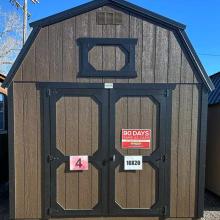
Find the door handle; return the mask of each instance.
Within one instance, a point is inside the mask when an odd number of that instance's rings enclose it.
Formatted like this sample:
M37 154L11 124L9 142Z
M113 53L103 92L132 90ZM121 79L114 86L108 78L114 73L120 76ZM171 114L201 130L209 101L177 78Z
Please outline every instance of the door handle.
M114 155L107 160L103 160L102 164L105 166L108 162L115 162L116 160L116 156Z

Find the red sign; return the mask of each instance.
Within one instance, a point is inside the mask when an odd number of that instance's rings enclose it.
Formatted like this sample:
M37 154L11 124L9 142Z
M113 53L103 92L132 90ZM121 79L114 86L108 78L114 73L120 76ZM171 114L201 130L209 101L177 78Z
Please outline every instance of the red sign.
M151 147L151 129L122 129L122 148L127 149L150 149Z
M75 171L88 170L88 156L70 156L70 171Z

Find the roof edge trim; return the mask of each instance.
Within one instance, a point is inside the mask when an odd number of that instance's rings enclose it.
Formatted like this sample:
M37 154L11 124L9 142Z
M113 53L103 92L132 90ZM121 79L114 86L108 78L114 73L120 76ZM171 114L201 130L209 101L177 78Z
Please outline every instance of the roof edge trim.
M21 50L12 66L2 85L3 88L5 88L9 86L13 78L16 73L22 62L29 50L33 42L36 38L41 28L39 27L35 27L31 32L27 40Z
M55 23L60 22L71 17L76 16L80 14L85 13L91 10L93 10L99 7L110 4L111 5L123 8L144 17L147 17L162 23L167 26L180 29L185 29L186 27L185 25L175 21L169 18L165 17L153 12L146 9L123 0L94 0L92 1L75 7L53 15L47 17L33 22L29 24L31 27L35 27L39 26L42 27L50 25Z

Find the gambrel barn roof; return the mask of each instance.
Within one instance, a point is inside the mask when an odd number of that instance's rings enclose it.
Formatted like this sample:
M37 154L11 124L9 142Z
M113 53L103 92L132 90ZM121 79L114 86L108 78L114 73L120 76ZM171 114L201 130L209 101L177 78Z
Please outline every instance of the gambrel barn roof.
M140 7L123 0L95 0L90 2L74 8L65 11L45 18L34 22L29 25L34 28L33 29L30 35L21 51L12 67L9 72L7 77L3 84L4 87L8 87L13 78L30 48L33 42L37 36L41 28L52 24L57 23L75 16L79 15L106 5L116 7L145 18L154 23L159 24L164 27L174 31L178 37L180 44L187 50L187 54L193 65L198 75L201 80L206 86L208 90L212 91L215 88L212 82L209 78L195 51L190 42L185 31L185 25L182 24L168 18L162 16Z

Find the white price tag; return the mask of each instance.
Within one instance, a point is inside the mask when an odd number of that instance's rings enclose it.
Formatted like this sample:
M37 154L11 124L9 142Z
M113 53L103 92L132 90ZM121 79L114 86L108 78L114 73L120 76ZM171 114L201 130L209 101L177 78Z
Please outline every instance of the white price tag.
M105 83L104 86L105 89L113 89L113 83Z
M141 156L124 156L124 170L142 170L143 168L143 157Z

